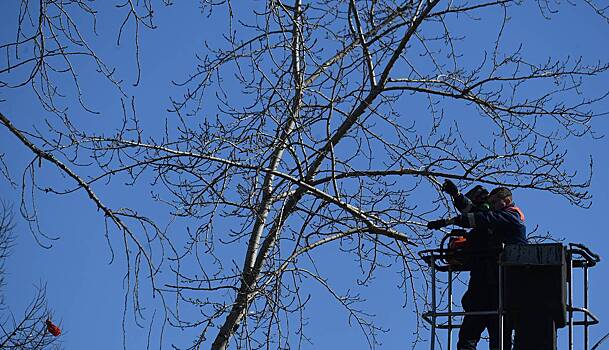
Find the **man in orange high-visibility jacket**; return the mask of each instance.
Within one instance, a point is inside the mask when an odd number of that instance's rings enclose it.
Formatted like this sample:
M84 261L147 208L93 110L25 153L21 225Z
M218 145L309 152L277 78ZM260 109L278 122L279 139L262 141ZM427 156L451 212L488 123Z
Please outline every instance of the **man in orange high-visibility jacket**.
M526 230L523 213L513 202L511 190L504 187L498 187L491 191L488 200L491 210L485 211L465 213L454 218L431 221L426 226L431 229L438 229L452 224L468 228L474 228L476 232L488 234L489 249L505 244L526 244ZM498 283L497 264L495 259L489 259L482 268L472 268L467 290L462 299L462 306L465 311L485 311L497 309ZM463 323L459 332L458 350L475 350L484 329L488 329L491 350L499 349L498 316L476 316L468 315L463 318ZM505 328L503 341L505 350L511 349L511 326L508 321Z

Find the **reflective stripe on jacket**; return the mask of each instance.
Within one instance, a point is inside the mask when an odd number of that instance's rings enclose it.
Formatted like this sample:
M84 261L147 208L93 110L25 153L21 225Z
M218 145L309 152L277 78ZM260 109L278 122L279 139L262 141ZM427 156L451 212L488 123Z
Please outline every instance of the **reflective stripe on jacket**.
M526 244L526 228L524 222L524 215L520 209L513 204L511 204L502 209L463 214L454 219L454 223L462 227L484 229L490 229L497 242L508 244Z

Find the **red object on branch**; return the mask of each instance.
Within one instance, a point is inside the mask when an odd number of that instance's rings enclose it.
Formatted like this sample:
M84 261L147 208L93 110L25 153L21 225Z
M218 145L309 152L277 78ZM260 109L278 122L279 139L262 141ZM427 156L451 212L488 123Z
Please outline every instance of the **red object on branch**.
M57 326L50 321L52 320L46 320L46 324L48 332L54 336L59 336L61 333L61 329Z

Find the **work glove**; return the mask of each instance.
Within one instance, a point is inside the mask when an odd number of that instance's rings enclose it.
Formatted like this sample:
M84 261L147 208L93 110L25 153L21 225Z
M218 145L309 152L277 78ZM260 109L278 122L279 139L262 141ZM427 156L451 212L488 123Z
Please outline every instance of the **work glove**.
M451 180L447 179L446 178L441 188L443 192L447 193L448 194L453 198L459 195L459 191L457 187Z
M448 224L445 219L438 219L440 220L429 221L427 224L427 228L430 229L440 229L444 227L448 226Z

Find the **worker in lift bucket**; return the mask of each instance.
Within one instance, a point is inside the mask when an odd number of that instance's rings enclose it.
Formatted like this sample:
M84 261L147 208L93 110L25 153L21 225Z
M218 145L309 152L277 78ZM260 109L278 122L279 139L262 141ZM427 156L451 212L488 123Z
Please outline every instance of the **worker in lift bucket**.
M431 221L426 225L430 229L438 229L451 225L455 225L466 228L471 228L466 237L481 248L485 248L490 252L504 244L526 244L526 231L523 212L514 204L511 191L505 187L498 187L492 190L487 198L488 210L465 211L468 207L467 202L472 198L463 198L454 185L444 183L443 190L451 195L456 207L463 213L453 218ZM498 268L496 256L490 255L475 261L472 266L467 290L462 299L462 306L465 312L478 311L489 311L498 309ZM489 334L489 346L490 350L499 349L499 320L497 315L465 315L460 329L457 350L475 350L484 330L487 329ZM504 321L504 330L503 349L511 349L512 342L511 337L512 326L508 316ZM478 203L478 209L485 207ZM473 202L470 208L476 208ZM465 205L459 203L464 200Z

